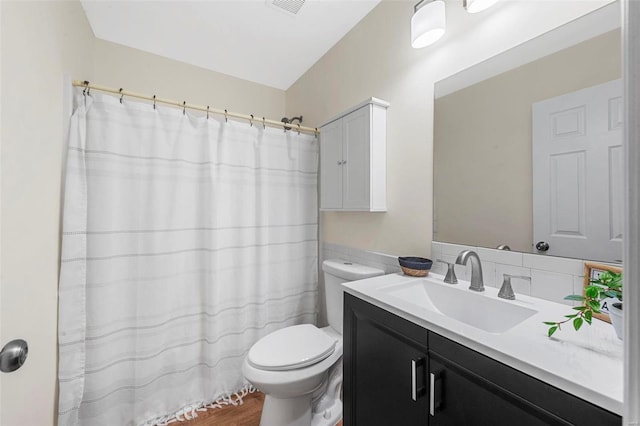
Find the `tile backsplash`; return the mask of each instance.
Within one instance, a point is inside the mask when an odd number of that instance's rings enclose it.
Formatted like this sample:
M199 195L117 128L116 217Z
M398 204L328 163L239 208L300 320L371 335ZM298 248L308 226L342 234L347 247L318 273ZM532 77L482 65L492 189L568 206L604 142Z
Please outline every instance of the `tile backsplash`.
M565 296L571 294L582 294L584 261L579 259L553 257L446 243L433 242L431 257L434 262L432 272L444 275L448 269L445 264L437 261L438 259L453 263L461 250L472 250L477 252L481 260L485 285L500 288L505 273L527 277L530 279L512 278L512 285L514 292L569 305L574 305L571 301L564 300ZM321 260L334 258L338 258L381 269L388 273L400 272L396 256L328 243L321 243ZM470 276L470 266L455 265L455 270L458 278L469 281Z
M393 273L401 271L398 263L397 256L363 250L346 246L328 243L321 243L321 261L328 259L340 259L364 265L381 269L387 274Z
M432 242L432 257L433 261L440 259L449 262L454 262L459 252L467 249L476 251L481 260L485 285L500 288L504 273L529 277L529 279L512 278L512 286L516 294L523 294L564 304L573 305L571 301L564 300L565 296L571 294L581 294L583 286L584 260L531 254L437 242ZM463 279L468 280L470 276L470 265L464 266L456 265L456 274ZM446 265L436 261L431 271L441 274L446 273Z

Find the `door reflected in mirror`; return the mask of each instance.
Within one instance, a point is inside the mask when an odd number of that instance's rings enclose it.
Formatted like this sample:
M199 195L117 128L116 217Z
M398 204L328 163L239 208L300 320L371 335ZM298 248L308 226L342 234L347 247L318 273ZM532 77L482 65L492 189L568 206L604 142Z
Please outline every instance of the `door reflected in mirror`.
M506 244L514 251L606 261L620 261L622 251L622 122L621 50L619 22L619 5L617 1L462 72L436 83L434 130L434 241L493 248ZM487 78L487 69L495 72Z

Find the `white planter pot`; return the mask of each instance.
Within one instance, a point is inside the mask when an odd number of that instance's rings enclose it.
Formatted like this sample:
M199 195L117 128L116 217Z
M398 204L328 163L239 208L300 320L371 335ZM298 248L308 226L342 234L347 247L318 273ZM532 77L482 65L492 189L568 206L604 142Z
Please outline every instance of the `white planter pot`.
M622 304L620 303L613 303L609 305L609 314L611 321L618 338L622 340L624 333L623 324L624 326Z

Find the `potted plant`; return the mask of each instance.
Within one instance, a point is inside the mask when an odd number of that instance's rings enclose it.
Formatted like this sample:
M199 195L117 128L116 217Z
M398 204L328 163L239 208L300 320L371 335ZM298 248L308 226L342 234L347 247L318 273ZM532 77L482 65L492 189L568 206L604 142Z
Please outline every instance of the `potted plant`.
M575 331L579 330L584 323L591 324L594 314L601 314L601 307L604 300L610 298L616 298L620 302L614 302L607 305L610 318L619 339L623 338L622 319L622 272L602 271L597 277L589 280L590 285L586 286L583 295L570 295L565 297L565 300L580 301L581 305L571 308L576 312L572 314L566 315L564 320L555 322L543 322L549 326L548 335L550 338L557 330L561 330L561 325L571 321Z

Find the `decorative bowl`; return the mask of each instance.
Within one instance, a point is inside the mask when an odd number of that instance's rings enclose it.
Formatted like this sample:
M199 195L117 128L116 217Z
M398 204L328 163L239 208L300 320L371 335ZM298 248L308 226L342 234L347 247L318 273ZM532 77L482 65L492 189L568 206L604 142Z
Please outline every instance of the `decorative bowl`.
M432 260L426 258L416 257L398 257L398 261L403 272L406 275L417 277L422 277L427 276L433 264Z

